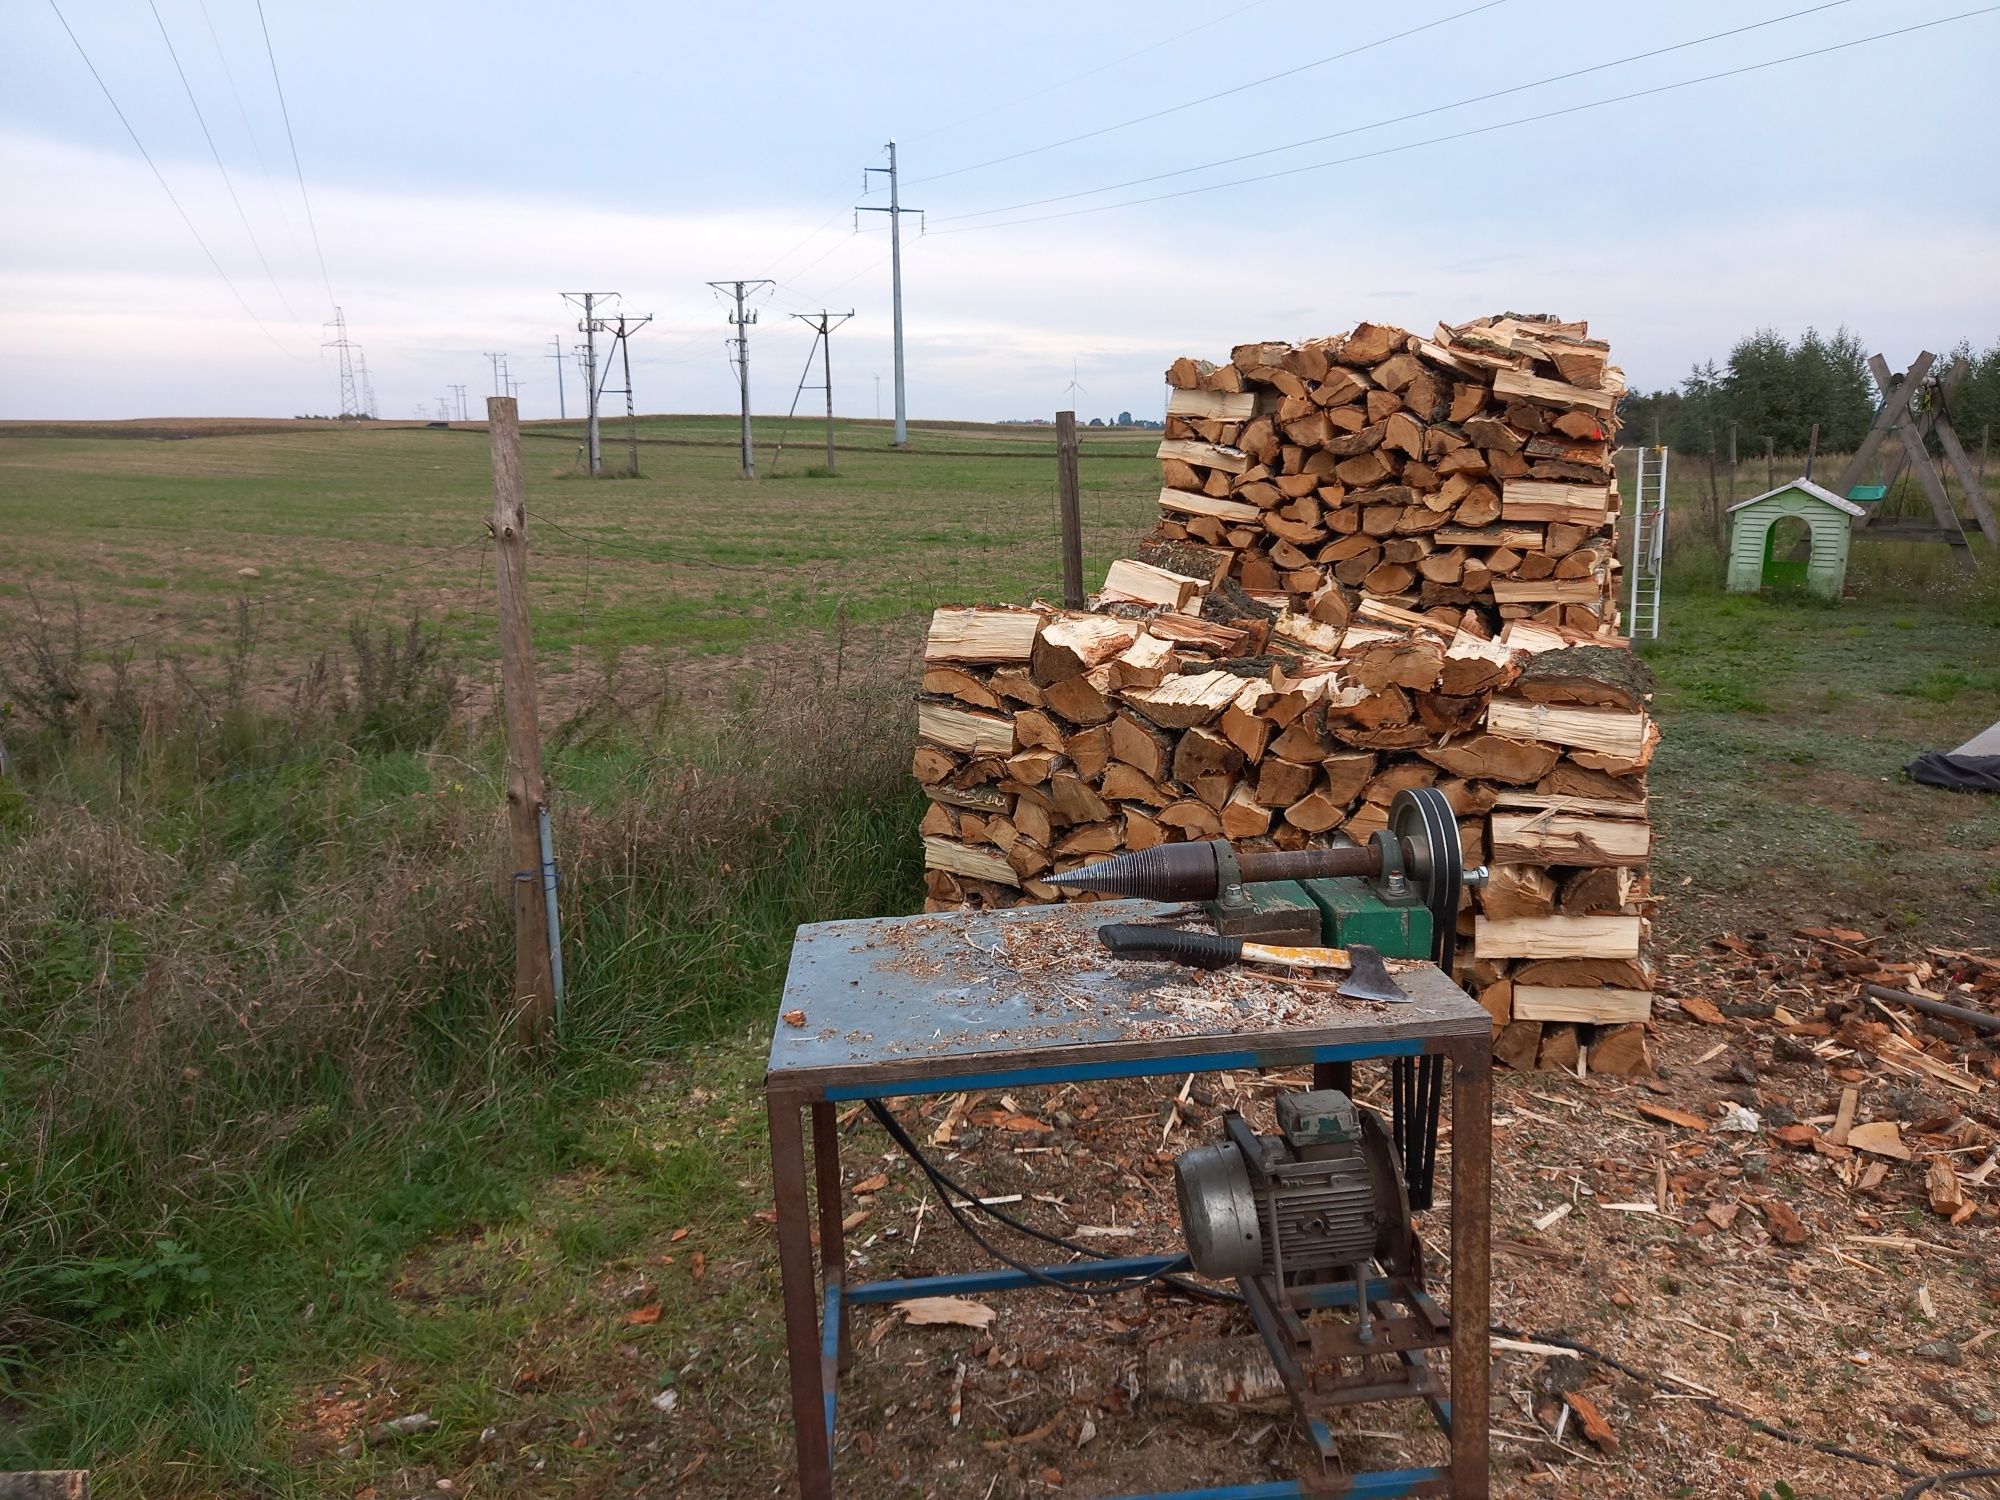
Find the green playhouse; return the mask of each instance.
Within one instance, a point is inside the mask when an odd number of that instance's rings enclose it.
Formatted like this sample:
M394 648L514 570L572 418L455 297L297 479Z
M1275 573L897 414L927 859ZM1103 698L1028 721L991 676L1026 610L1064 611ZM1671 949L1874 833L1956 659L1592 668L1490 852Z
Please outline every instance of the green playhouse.
M1800 587L1824 597L1839 598L1843 586L1853 520L1866 514L1864 508L1802 477L1732 506L1727 589L1738 592L1754 592L1766 587Z

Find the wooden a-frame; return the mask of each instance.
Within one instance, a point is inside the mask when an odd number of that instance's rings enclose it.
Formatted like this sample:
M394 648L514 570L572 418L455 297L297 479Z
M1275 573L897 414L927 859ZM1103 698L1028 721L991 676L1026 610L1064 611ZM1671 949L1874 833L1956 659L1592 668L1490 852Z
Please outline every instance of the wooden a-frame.
M2000 525L1965 451L1952 428L1946 408L1949 394L1966 372L1963 360L1955 361L1951 369L1934 382L1937 396L1921 414L1912 412L1913 403L1931 378L1937 357L1924 350L1898 382L1879 353L1868 359L1869 368L1883 399L1867 435L1832 489L1843 497L1857 484L1882 443L1894 434L1903 450L1892 472L1892 482L1906 463L1915 473L1936 518L1935 528L1875 519L1871 512L1853 520L1856 532L1872 527L1876 536L1943 541L1960 548L1964 565L1975 565L1959 519L1925 441L1934 434L1967 496L1979 525L1990 543L2000 547Z

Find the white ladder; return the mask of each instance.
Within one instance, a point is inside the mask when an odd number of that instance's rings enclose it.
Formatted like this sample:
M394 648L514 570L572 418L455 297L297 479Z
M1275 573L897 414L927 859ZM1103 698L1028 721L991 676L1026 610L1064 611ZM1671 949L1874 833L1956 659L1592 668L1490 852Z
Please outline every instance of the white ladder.
M1661 585L1667 520L1667 486L1668 448L1662 445L1651 448L1638 446L1634 494L1634 517L1627 630L1630 638L1659 638Z

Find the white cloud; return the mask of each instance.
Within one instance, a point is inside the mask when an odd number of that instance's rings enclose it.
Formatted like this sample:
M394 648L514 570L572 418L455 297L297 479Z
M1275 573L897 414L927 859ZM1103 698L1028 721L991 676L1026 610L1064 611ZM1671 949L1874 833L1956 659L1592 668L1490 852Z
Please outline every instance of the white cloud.
M1604 223L1552 192L1546 216L1492 213L1461 201L1355 217L1348 204L1297 197L1293 211L1260 215L1254 197L1194 220L1181 210L1083 217L1017 229L905 241L912 415L985 418L1046 412L1059 403L1075 359L1091 412L1156 405L1161 367L1182 351L1221 358L1235 341L1326 333L1364 317L1427 329L1437 320L1513 308L1588 317L1639 386L1666 382L1757 326L1855 326L1900 366L1916 351L2000 330L2000 235L1944 211L1925 224L1922 266L1914 273L1895 237L1858 234L1824 216L1794 212L1666 215L1654 225ZM192 165L162 162L188 209L286 352L267 343L210 269L140 162L0 132L0 190L13 208L0 222L0 416L282 415L334 406L333 366L319 348L325 297L304 240L286 232L262 190L244 195L302 325L287 322L218 183ZM404 415L457 380L479 394L491 387L483 350L509 350L530 414L554 411L549 339L574 327L559 292L614 287L659 321L633 342L639 403L646 410L727 410L735 403L720 343L729 331L705 280L763 271L758 252L793 245L826 216L827 206L763 215L603 207L536 190L508 196L323 189L314 202L337 292L367 353L384 415ZM751 340L758 409L784 409L811 338L785 311L823 304L861 314L835 337L835 390L843 413L873 413L873 371L889 371L887 266L854 277L888 248L879 233L842 246L768 304ZM785 263L802 267L846 231L844 220Z

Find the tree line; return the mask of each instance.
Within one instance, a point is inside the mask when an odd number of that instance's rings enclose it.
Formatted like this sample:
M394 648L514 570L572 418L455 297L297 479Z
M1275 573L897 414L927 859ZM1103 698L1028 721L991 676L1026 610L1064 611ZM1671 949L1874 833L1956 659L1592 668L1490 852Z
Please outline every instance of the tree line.
M1828 335L1810 327L1794 341L1773 329L1761 329L1739 340L1721 366L1713 358L1695 365L1676 388L1628 393L1618 404L1626 442L1663 442L1679 453L1728 453L1731 423L1735 424L1738 453L1745 458L1763 451L1768 443L1781 453L1804 453L1817 422L1821 451L1851 452L1858 447L1874 417L1879 397L1866 365L1870 351L1859 335L1843 326ZM1967 447L1977 450L1984 429L2000 426L2000 338L1978 353L1964 339L1934 367L1941 372L1963 357L1969 369L1946 401L1951 424Z

